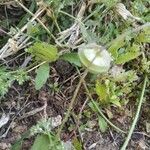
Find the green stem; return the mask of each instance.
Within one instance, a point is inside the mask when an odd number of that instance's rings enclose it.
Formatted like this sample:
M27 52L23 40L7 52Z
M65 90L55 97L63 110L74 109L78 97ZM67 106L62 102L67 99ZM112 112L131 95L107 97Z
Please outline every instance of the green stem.
M91 100L94 106L97 110L100 115L105 119L105 121L117 131L121 132L122 133L126 133L126 132L116 126L110 121L109 122L109 118L108 120L107 118L99 108L95 101L92 99Z
M121 132L122 133L126 133L126 132L116 126L110 121L109 122L109 118L108 120L107 118L99 108L96 103L93 99L88 89L86 84L85 83L84 81L83 84L88 95L92 102L94 106L97 110L100 115L105 119L105 121L117 131Z
M144 97L144 95L146 87L147 80L147 76L145 76L144 82L141 94L138 106L136 114L130 129L127 137L123 145L120 150L126 150L127 144L128 146L129 141L131 138L133 132L135 128L135 126L139 117L139 115L141 108Z

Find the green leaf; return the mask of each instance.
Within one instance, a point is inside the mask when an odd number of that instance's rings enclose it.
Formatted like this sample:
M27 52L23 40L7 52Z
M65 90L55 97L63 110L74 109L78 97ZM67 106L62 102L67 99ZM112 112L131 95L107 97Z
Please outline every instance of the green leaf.
M75 149L76 150L82 150L82 145L80 141L76 138L74 138L72 142Z
M41 134L43 135L38 135L35 140L33 146L32 145L31 150L49 150L49 143L50 145L49 137L47 135Z
M137 37L136 36L136 41L139 42L146 43L150 43L150 33L148 32L146 32L142 31L144 32L139 33ZM150 29L149 28L149 30L150 30Z
M56 61L58 59L58 55L57 48L53 45L43 42L35 42L37 43L33 43L35 44L29 48L28 48L27 52L29 52L36 57L37 60L51 62Z
M31 78L27 75L27 71L26 73L23 69L20 69L16 71L16 72L13 76L14 79L18 81L16 82L20 83L18 84L21 85L26 81L30 79Z
M108 97L107 90L107 88L105 84L100 84L102 83L98 82L96 83L96 87L95 91L96 89L96 93L100 98L100 100L102 103L107 101Z
M124 53L119 55L117 59L116 60L116 64L123 64L127 62L136 58L141 54L140 51L139 45L135 45L135 44L132 46L127 48L126 51L128 51Z
M102 133L106 132L106 131L108 127L107 123L100 115L98 118L99 129L100 127L101 132L104 132Z
M115 39L111 44L108 50L114 58L115 60L118 56L118 49L124 46L125 44L125 40L123 36L123 38L119 37Z
M120 99L119 99L115 96L117 98L112 98L110 101L110 102L119 107L121 107Z
M92 110L92 111L97 112L98 112L96 108L92 102L89 102L88 105ZM97 103L95 102L97 105L99 105ZM99 107L100 106L98 106L98 107Z
M38 34L40 30L39 31L39 26L37 25L33 25L32 22L28 22L27 27L27 34L30 36L34 36Z
M59 58L65 60L79 67L81 67L81 63L79 57L77 53L66 53L64 54Z
M36 90L42 89L41 88L46 82L49 76L49 74L50 68L48 63L44 63L46 64L41 65L36 71L37 74L35 80L35 86Z
M6 69L7 68L1 67L0 68L0 86L1 84L0 89L0 98L3 97L4 97L4 95L8 92L9 86L10 88L12 84L15 80L19 82L19 84L24 84L22 83L30 78L28 77L26 72L24 70L20 69L14 72L11 71Z
M98 117L98 121L99 127L101 131L101 132L105 132L106 131L108 127L107 123L104 119L103 117L99 116ZM98 103L92 100L93 101L88 104L91 109L95 112L99 112L98 108L99 109L100 109Z

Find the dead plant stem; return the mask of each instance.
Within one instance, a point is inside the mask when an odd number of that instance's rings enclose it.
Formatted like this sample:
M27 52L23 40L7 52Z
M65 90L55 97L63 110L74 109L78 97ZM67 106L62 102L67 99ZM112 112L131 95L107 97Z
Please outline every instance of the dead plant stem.
M88 72L86 69L82 76L77 86L73 96L70 104L64 119L59 129L58 128L58 133L57 134L59 138L61 133L61 132L63 128L69 117L71 111L73 107L73 105L75 101L79 91L82 83Z
M44 24L39 18L36 18L36 20L42 25L40 26L44 26L43 27L46 31L53 39L59 46L61 46L57 41L55 37L51 32ZM17 0L15 0L24 10L32 16L34 17L35 15L27 8L21 3ZM46 7L45 8L46 10Z

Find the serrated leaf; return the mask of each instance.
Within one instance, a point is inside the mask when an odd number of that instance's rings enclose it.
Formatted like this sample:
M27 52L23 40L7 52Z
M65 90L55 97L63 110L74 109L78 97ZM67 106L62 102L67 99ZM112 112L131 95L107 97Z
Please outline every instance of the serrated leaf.
M135 45L135 43L132 47L128 47L126 51L128 52L119 55L115 62L117 64L123 64L138 57L140 54L140 50L139 45Z
M99 129L100 127L101 132L104 132L102 133L106 132L106 131L108 127L107 123L100 115L98 118Z
M51 62L56 61L58 59L58 55L57 48L53 45L43 42L35 42L37 43L33 43L35 44L29 48L28 48L27 52L29 52L36 57L37 60Z
M0 86L1 84L0 89L0 98L3 97L4 97L4 95L8 92L9 86L10 88L12 84L15 80L19 82L19 84L21 84L25 81L29 79L29 78L24 70L20 69L14 72L12 72L8 70L5 68L0 67Z
M75 66L81 67L81 63L79 57L77 53L68 53L64 54L59 58L65 60L71 63L72 64L77 65Z
M46 64L41 65L36 71L37 74L35 80L35 86L36 90L42 89L41 88L46 82L49 76L49 74L50 68L48 63L44 63Z
M49 139L47 135L41 134L43 135L38 135L35 140L33 146L32 145L31 150L49 150L49 143L50 145Z

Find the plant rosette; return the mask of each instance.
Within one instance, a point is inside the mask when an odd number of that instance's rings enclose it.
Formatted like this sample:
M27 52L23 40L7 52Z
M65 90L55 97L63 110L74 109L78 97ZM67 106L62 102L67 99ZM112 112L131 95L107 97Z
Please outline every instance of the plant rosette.
M89 72L97 74L102 73L108 72L109 68L110 70L112 59L111 54L102 46L98 45L94 43L91 44L83 45L82 45L79 47L78 52L79 57L83 65L87 68L88 68Z

